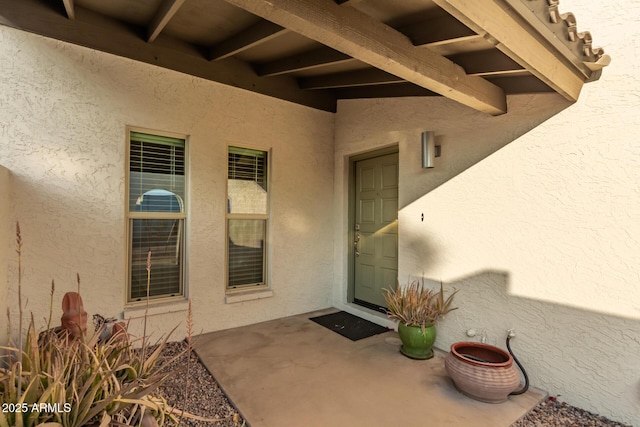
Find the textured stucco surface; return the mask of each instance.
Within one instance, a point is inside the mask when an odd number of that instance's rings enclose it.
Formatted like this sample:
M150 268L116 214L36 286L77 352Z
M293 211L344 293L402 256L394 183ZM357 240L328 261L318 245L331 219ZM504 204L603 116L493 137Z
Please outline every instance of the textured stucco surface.
M347 233L346 203L346 156L396 142L400 148L399 278L402 283L421 274L460 289L456 301L459 308L439 325L437 345L446 350L452 342L470 339L464 333L472 327L490 343L503 346L508 327L518 331L512 346L531 376L532 384L575 405L633 425L640 425L640 156L638 101L640 97L640 3L620 0L605 4L562 0L561 10L576 12L579 30L592 30L596 47L602 45L614 59L599 81L585 85L579 101L569 107L555 95L509 97L509 114L498 117L486 117L443 99L418 100L364 100L344 102L339 106L336 128L336 215L341 217L337 237ZM420 168L420 131L434 130L443 153L431 171ZM336 239L336 284L333 295L338 304L344 305L346 290L346 239Z
M57 307L64 292L76 289L76 271L81 275L86 311L111 316L123 313L125 294L125 125L190 135L190 174L188 208L188 291L193 300L195 332L218 330L328 307L332 276L333 148L333 115L140 63L0 26L0 163L12 172L12 220L19 219L24 230L25 298L39 323L47 312L50 281L56 279ZM226 147L230 144L272 150L270 275L273 297L231 304L224 303ZM180 323L176 338L183 337L187 304L178 303L152 306L149 328L158 334ZM9 302L16 302L16 257L9 256ZM138 317L145 308L125 312L128 317ZM139 332L139 320L131 328Z
M193 300L196 332L213 331L335 305L355 312L346 302L347 264L347 159L351 155L397 143L400 152L399 273L402 283L420 274L460 288L456 310L439 327L438 347L467 338L464 331L473 327L491 343L501 345L507 328L517 328L514 348L530 372L533 384L571 403L621 421L640 426L640 254L640 114L640 3L632 1L590 2L562 0L560 10L577 12L579 30L588 29L613 58L600 81L586 85L578 103L571 106L557 95L509 97L509 114L493 118L440 98L350 101L341 103L335 121L332 115L0 26L0 165L11 171L11 186L0 184L0 195L9 188L10 205L0 228L0 263L4 247L8 261L8 304L16 306L16 263L13 249L13 222L18 218L23 226L26 306L40 323L48 308L49 284L55 278L58 296L76 288L75 277L79 272L88 312L115 316L124 310L125 257L124 188L125 125L189 134L190 138L189 259L189 292ZM272 150L270 275L274 297L224 305L224 220L227 143ZM185 302L152 306L151 329L158 333L181 323L177 336L184 335ZM420 169L420 131L434 130L443 153L432 170ZM127 316L140 316L145 309L127 310ZM0 335L6 318L0 315Z
M0 311L4 314L7 308L7 272L9 248L9 236L11 231L10 224L10 177L9 170L4 167L0 164ZM5 343L7 336L7 328L0 328L0 343Z

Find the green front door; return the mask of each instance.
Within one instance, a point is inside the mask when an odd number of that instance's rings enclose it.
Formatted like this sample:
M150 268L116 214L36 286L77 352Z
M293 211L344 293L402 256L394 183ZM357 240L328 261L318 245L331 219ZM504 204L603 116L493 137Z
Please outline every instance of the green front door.
M398 266L397 233L398 191L398 152L355 162L355 211L353 227L354 297L354 302L364 305L386 307L381 289L396 286Z

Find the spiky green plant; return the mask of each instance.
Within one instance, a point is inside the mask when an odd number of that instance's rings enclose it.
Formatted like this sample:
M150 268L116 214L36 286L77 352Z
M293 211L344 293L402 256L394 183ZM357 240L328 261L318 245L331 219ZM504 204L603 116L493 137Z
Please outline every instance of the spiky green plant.
M388 312L388 317L403 323L409 326L419 326L423 328L434 325L445 315L451 311L457 309L457 307L452 307L453 299L458 290L455 290L445 299L443 286L441 281L439 291L425 286L424 277L421 282L416 280L405 286L398 285L393 289L383 289L384 298L387 304Z
M145 413L151 413L161 425L167 417L174 419L173 410L164 400L155 396L154 392L172 373L163 368L182 353L169 360L160 359L167 337L145 355L120 335L116 335L105 341L99 341L100 330L90 338L73 340L65 331L52 329L37 336L32 318L28 331L23 356L23 366L21 370L15 355L20 353L18 348L6 346L0 348L7 350L13 359L5 363L10 368L0 369L0 403L25 410L0 413L0 427L17 426L35 426L47 422L58 423L66 427L93 425L112 425L117 422L125 422L129 425L137 425ZM52 411L37 411L40 407L56 408ZM23 390L17 388L21 381L24 385Z
M83 335L75 339L61 328L50 328L55 285L52 280L48 325L47 330L37 335L33 314L25 335L22 331L23 319L22 288L22 237L19 223L16 223L16 251L18 255L18 308L19 318L17 346L11 338L11 316L7 308L9 343L0 347L0 404L4 410L0 412L0 427L29 427L43 425L55 427L140 425L144 417L152 416L161 426L167 418L177 421L177 411L156 393L158 387L171 375L176 373L176 369L168 370L172 362L183 357L184 351L171 358L162 357L162 351L172 331L162 340L152 347L145 336L138 342L130 340L126 331L113 335L108 340L100 340L102 329L89 337ZM78 290L80 289L80 278L77 274Z
M63 328L50 328L53 312L54 282L51 283L49 317L46 321L47 329L37 335L33 314L25 336L22 332L23 316L22 293L22 238L19 223L16 223L16 251L18 255L18 303L19 321L17 346L12 338L11 313L7 307L7 322L8 344L0 347L0 404L4 410L0 412L0 427L74 427L78 426L107 427L163 425L169 419L178 425L182 417L209 423L218 423L228 418L205 418L172 408L157 391L170 375L178 373L190 364L176 368L176 361L189 356L192 349L193 320L190 300L187 324L188 328L187 347L170 358L163 355L164 346L176 328L152 346L146 334L151 270L151 252L147 259L147 305L145 310L143 338L132 342L125 329L111 335L109 339L101 340L103 329L98 329L93 335L74 338ZM80 294L80 277L77 273L77 289ZM233 414L233 422L238 425L238 414ZM190 392L186 383L185 396Z

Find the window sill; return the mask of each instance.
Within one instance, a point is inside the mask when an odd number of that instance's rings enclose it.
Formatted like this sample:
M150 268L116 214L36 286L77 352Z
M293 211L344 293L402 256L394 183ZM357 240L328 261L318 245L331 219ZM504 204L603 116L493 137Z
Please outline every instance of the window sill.
M151 316L175 313L187 312L189 304L187 300L182 297L178 298L164 299L149 302L147 316ZM132 320L142 318L144 318L147 307L146 302L135 302L125 306L123 312L125 320Z
M270 289L263 289L261 290L241 291L237 291L230 293L226 294L225 299L225 304L230 304L248 301L261 299L273 297L273 291Z

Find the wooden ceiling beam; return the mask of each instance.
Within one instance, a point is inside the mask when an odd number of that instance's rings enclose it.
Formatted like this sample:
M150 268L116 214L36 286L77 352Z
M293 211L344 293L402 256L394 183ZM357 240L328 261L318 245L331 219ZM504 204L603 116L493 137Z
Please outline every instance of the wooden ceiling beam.
M254 67L258 75L263 76L272 76L306 70L341 63L355 61L352 57L343 53L327 47L323 47L296 55L267 63L259 64Z
M268 63L260 64L254 66L258 75L263 76L271 76L291 73L323 67L336 64L355 61L352 57L327 47L323 47L314 50ZM446 57L464 68L468 75L488 76L495 75L517 74L528 73L523 67L500 51L496 49L452 55Z
M556 92L554 90L536 77L530 74L525 76L493 76L487 77L487 79L503 88L506 93L510 95L515 94L550 93Z
M430 19L403 26L397 29L402 33L409 37L415 46L439 45L466 40L475 39L481 37L472 30L450 15Z
M444 22L442 26L437 19L416 23L399 28L399 31L409 37L415 46L426 47L458 42L462 40L468 40L480 37L471 30L449 15L443 17ZM254 65L259 76L268 76L292 73L351 61L355 61L352 57L328 47L324 47L266 63Z
M486 50L448 56L450 60L463 67L469 75L489 76L493 75L520 74L524 73L528 74L530 73L512 59L497 49Z
M266 20L260 20L259 22L240 32L209 49L209 60L218 60L226 58L263 43L289 31L285 28Z
M314 90L351 87L406 83L406 81L394 75L375 68L358 70L310 77L298 78L298 83L301 88ZM486 77L509 77L518 75L525 76L531 74L525 70L521 66L498 50L490 50L456 55L449 58L464 68L468 75L474 75ZM510 87L512 86L511 81L506 80ZM527 87L533 87L529 83Z
M284 28L265 19L263 19L255 24L234 35L210 48L209 55L209 60L216 60L223 59L259 45L289 32L289 29ZM337 4L346 6L355 4L363 0L336 0Z
M332 112L336 112L336 99L334 94L326 91L309 91L300 89L294 79L288 76L277 76L266 79L257 76L252 68L247 64L234 58L213 62L208 61L198 47L161 34L154 44L147 43L140 28L136 28L105 16L79 7L75 11L76 19L70 20L42 0L0 0L0 24L48 37L135 60L242 89L318 109Z
M75 11L74 0L63 0L64 8L67 15L69 19L75 19Z
M317 76L298 79L298 85L303 89L314 89L312 90L335 88L378 85L404 83L404 80L394 75L374 68L340 73L336 73L324 76Z
M468 76L462 68L444 57L426 49L416 48L407 37L394 29L351 7L342 7L330 0L226 0L227 2L346 54L375 67L480 111L495 115L506 113L506 97L502 89L477 76Z
M333 90L338 99L359 99L382 98L411 97L438 96L441 95L414 84L405 82L391 85L367 86L362 86L342 88L338 88Z
M376 86L356 86L332 89L338 99L386 98L426 96L439 96L439 94L432 92L411 83L404 82L391 85L389 84L384 84ZM526 76L502 77L490 77L486 79L491 81L504 88L505 92L510 95L515 94L551 93L556 92L551 88L532 75Z
M182 5L184 4L185 0L164 0L160 6L148 28L147 41L151 43L157 38L160 33L177 12Z
M438 5L477 33L482 35L488 40L492 41L498 49L517 62L543 82L562 95L568 100L574 102L578 99L584 80L573 67L570 62L554 50L546 39L537 31L504 0L487 0L482 2L467 0L432 0Z

